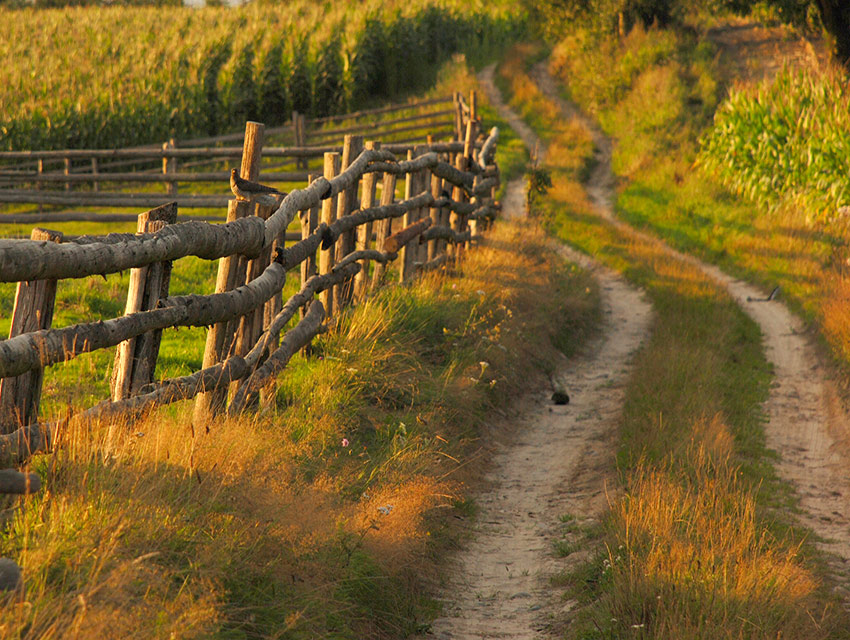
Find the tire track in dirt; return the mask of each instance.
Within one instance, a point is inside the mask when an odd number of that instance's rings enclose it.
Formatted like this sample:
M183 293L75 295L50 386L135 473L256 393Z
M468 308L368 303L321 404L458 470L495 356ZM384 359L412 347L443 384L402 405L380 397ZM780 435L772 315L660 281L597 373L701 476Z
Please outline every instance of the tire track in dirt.
M533 68L532 77L544 94L558 104L565 118L578 120L591 134L597 149L595 166L589 178L587 190L600 209L613 224L638 234L645 239L664 247L667 252L694 265L728 290L737 303L761 328L766 356L774 368L774 381L765 408L768 420L764 428L768 447L781 455L776 467L780 476L795 488L801 509L799 520L819 537L818 546L826 552L831 569L839 581L845 605L850 604L850 477L847 471L850 465L846 451L850 418L842 408L837 391L820 363L816 347L803 322L778 300L767 301L765 293L752 285L728 275L717 267L672 249L659 239L637 230L615 217L612 207L615 181L611 167L612 143L596 125L574 105L561 97L555 82L542 61Z
M548 391L532 392L520 402L517 416L502 424L499 431L507 434L506 443L497 447L487 479L489 490L476 498L479 510L474 538L455 560L456 565L443 596L445 616L433 622L431 631L437 638L454 640L492 638L527 639L538 637L562 604L547 582L550 575L559 568L553 545L559 537L558 518L567 513L583 522L595 520L608 505L605 495L606 481L612 478L617 428L631 356L649 334L653 310L640 291L627 283L620 275L601 266L585 256L559 245L565 257L593 271L600 285L604 321L600 336L587 346L582 355L564 362L556 377L570 393L570 405L552 407ZM480 80L491 103L499 109L532 150L538 138L514 114L506 112L492 81L492 66L481 73ZM507 218L524 216L523 180L510 182L503 206Z

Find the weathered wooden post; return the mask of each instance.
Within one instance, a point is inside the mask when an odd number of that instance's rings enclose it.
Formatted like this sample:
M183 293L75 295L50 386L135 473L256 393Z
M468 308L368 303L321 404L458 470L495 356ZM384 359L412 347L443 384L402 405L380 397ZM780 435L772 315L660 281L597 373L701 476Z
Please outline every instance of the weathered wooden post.
M453 95L453 100L455 108L455 140L460 141L463 139L464 131L464 125L463 110L459 92L455 92Z
M418 255L418 237L402 247L399 253L399 261L400 267L399 282L407 282L415 273L415 262ZM421 180L419 172L410 172L405 175L405 184L404 199L408 200L417 195L421 187ZM404 214L402 227L406 228L419 220L420 212L417 208ZM412 160L418 155L419 147L414 150L408 150L407 157L408 161Z
M364 174L362 181L361 210L374 207L378 180L381 178L378 173L373 172ZM354 299L361 302L366 297L368 284L368 269L370 260L361 260L361 270L356 274L354 282ZM357 237L355 251L368 250L370 245L373 225L371 221L357 227ZM380 141L367 141L364 146L368 150L378 150L381 146Z
M385 206L390 205L394 202L396 183L396 175L391 173L385 173L383 177L382 186L382 192L380 206ZM386 239L391 235L392 218L386 218L378 222L376 236L376 250L383 252ZM377 263L374 266L372 282L372 290L380 285L382 281L387 268L385 264Z
M177 157L169 157L166 153L164 153L162 159L162 173L166 175L177 172ZM176 181L167 182L167 193L170 195L176 195L178 191L178 186ZM176 147L173 138L167 142L163 143L162 147L163 151L166 152Z
M430 178L430 192L435 199L439 199L442 195L443 185L443 180L438 176L432 174ZM429 262L437 257L442 248L442 241L435 239L431 239L428 243L427 259ZM432 221L432 225L436 227L442 225L443 212L441 207L431 207L429 213Z
M340 173L340 154L335 152L324 153L324 177L330 181ZM330 273L335 263L336 243L327 249L321 249L319 256L319 274L322 275ZM338 195L322 201L321 222L330 226L335 221ZM332 318L335 311L333 291L329 288L320 293L320 300L325 310L327 319Z
M471 118L468 122L464 141L463 164L463 171L469 171L475 151L475 141L478 129L478 121ZM467 215L461 215L460 232L466 231L468 227L467 219ZM470 243L467 241L464 246L468 247ZM469 200L475 200L474 197Z
M303 114L299 114L297 111L293 111L292 117L294 141L294 147L302 147L306 146L306 118ZM299 156L296 162L296 168L303 170L307 168L307 159Z
M314 232L318 225L320 207L317 205L309 209L298 212L301 224L301 236L302 240L307 239ZM317 273L317 268L315 256L311 256L301 263L301 287L303 287L308 279ZM312 174L308 176L308 185L315 181L319 177Z
M94 192L99 192L99 178L98 180L99 172L98 161L97 157L92 157L90 161L91 163L91 169L93 178L92 181L92 188Z
M4 378L0 380L0 429L4 433L11 433L19 427L28 425L36 421L38 417L43 377L43 369L37 369L12 378ZM53 316L57 284L57 280L37 280L18 283L13 310L9 337L50 328ZM63 236L60 232L36 228L31 231L31 240L61 243Z
M44 173L44 158L38 158L37 163L37 173L40 175ZM41 191L44 187L43 182L37 181L36 186L37 190ZM41 213L43 212L43 203L39 201L38 206L38 212Z
M227 357L233 346L238 321L217 323L208 332L204 354L202 368L211 367ZM259 172L264 135L264 125L249 121L246 125L240 174L243 178L256 181ZM220 258L215 293L227 292L245 283L246 261L237 255ZM216 388L199 394L195 400L194 420L200 423L222 410L225 406L227 394L227 386L221 383ZM230 222L251 214L252 203L241 200L230 200L226 220Z
M473 89L470 94L470 101L469 105L470 111L470 115L469 119L472 121L478 121L478 109L477 92Z
M111 396L113 401L124 399L136 394L145 385L153 382L162 332L159 329L125 341L118 345L111 381ZM131 269L127 301L125 308L125 316L136 312L155 309L160 299L166 298L168 294L171 270L171 261L166 261ZM177 203L170 203L138 215L137 233L155 233L167 225L176 223L177 213Z
M358 135L345 135L341 160L341 171L346 170L355 159L359 156L363 149L363 137ZM338 199L336 219L339 219L350 214L357 199L359 180L348 189L339 194ZM350 280L339 284L334 287L334 307L339 311L351 301L353 283ZM356 231L352 230L343 234L337 243L335 261L340 262L345 256L354 251L355 245Z

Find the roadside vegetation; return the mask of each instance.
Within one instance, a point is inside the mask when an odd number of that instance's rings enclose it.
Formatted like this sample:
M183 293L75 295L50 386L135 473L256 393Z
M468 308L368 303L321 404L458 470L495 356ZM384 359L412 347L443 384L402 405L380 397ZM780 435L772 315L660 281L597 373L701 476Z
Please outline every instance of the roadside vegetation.
M251 2L238 7L69 7L58 9L0 9L7 32L0 49L5 64L0 72L0 149L29 149L117 147L238 130L248 118L275 125L288 121L292 110L317 116L340 113L383 99L431 87L441 64L457 51L483 61L525 32L525 19L502 4L437 3L425 0L413 3L319 4L304 1L280 4Z
M603 220L588 201L581 184L593 159L589 134L570 124L552 125L553 104L520 72L546 52L528 47L514 48L499 71L513 103L550 143L547 163L553 186L536 207L536 215L553 234L616 269L647 291L657 314L651 340L638 352L626 395L617 462L621 485L610 489L611 508L600 531L571 524L563 543L570 550L597 543L597 554L579 555L555 582L579 606L555 626L567 638L847 638L850 620L835 598L806 532L793 524L794 505L787 488L776 477L764 443L762 403L767 397L771 374L761 347L759 330L726 293L691 264L666 254L661 244ZM635 27L623 41L578 28L554 45L549 66L563 80L565 91L598 119L605 131L615 139L613 166L620 184L614 201L617 215L638 226L650 226L677 245L704 254L699 238L713 234L712 222L699 222L712 209L712 219L736 215L752 208L694 170L698 134L708 123L722 93L713 75L713 49L688 34ZM680 211L679 225L669 224L669 210ZM686 210L692 231L683 231Z

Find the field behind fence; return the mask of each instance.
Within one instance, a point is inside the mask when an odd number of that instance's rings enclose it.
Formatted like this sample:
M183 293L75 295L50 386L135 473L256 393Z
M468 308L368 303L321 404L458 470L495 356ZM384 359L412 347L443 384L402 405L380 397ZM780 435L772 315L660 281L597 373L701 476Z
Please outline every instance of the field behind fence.
M115 222L134 220L136 214L102 209L151 207L163 203L162 193L166 192L184 213L189 209L213 209L213 215L202 216L209 221L224 220L214 212L226 207L232 196L220 193L229 180L229 167L242 155L243 131L212 137L168 141L153 145L120 149L79 149L0 152L0 202L15 210L0 214L0 223L17 224L77 221ZM309 119L303 114L293 111L287 125L266 129L263 161L259 170L263 182L288 191L307 180L309 174L320 170L323 154L329 152L341 153L344 135L365 135L383 142L386 149L403 154L429 139L433 141L462 140L461 120L469 114L469 107L459 93L333 116Z
M30 240L0 239L0 282L18 282L9 339L0 342L0 493L30 493L40 489L40 476L12 469L35 452L49 451L68 421L40 420L41 392L45 367L72 360L80 354L116 347L109 397L67 419L79 421L132 416L157 406L194 398L194 423L207 425L217 416L253 409L272 398L276 375L347 307L358 302L392 276L405 283L422 271L442 267L459 258L499 208L494 199L500 175L494 160L498 131L481 134L474 96L469 105L458 101L456 127L464 132L463 140L416 145L400 159L378 141L346 132L340 150L322 151L323 174L308 176L307 186L277 197L275 205L231 198L225 223L177 222L178 204L170 201L138 216L138 233L67 237L58 232L35 228ZM61 280L98 277L123 270L131 271L124 316L52 328L57 285ZM155 377L163 329L174 327L209 327L201 367L190 374L164 379ZM219 262L216 286L213 294L169 295L173 261L191 256ZM249 121L244 134L240 174L255 180L263 158L265 126ZM282 293L289 272L298 269L297 292L285 300ZM11 564L9 571L0 566L0 582L13 587L19 570ZM287 227L298 217L301 238L287 243Z

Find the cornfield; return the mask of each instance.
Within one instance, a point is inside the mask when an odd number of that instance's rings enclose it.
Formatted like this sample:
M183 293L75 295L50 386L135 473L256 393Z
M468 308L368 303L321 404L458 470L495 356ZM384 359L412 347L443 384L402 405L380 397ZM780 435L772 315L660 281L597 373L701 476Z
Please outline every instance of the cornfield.
M718 177L728 187L760 204L774 206L783 201L799 203L816 217L827 220L832 218L839 207L850 205L850 175L847 171L847 159L850 155L850 107L846 79L830 73L796 72L785 70L773 81L764 83L753 91L735 91L716 113L714 126L701 140L700 164Z
M441 62L457 51L483 56L524 33L526 19L502 4L418 0L414 2L319 3L298 0L286 4L250 3L238 8L124 7L0 10L6 29L0 51L4 64L0 71L0 150L123 146L232 131L248 118L274 125L287 120L292 109L318 116L341 112L427 85Z

